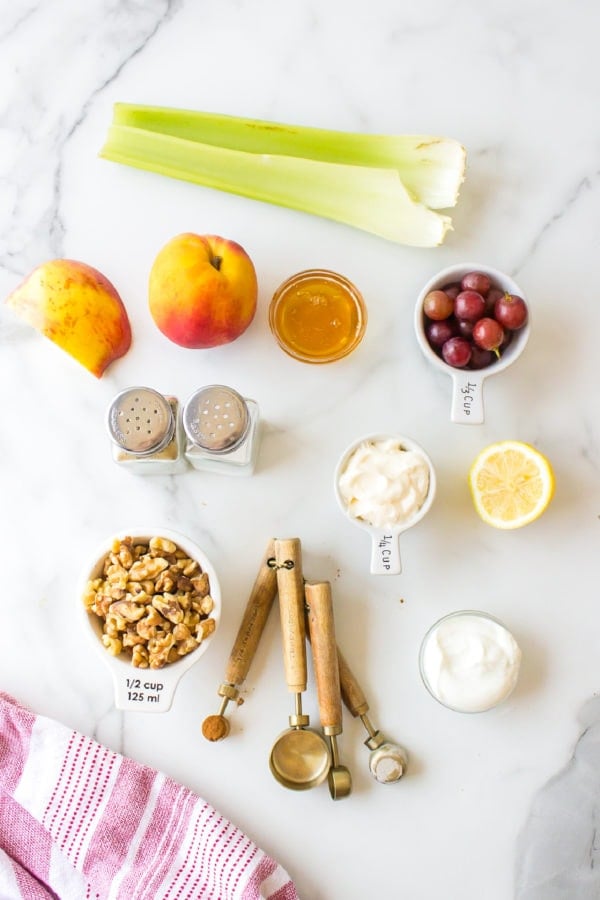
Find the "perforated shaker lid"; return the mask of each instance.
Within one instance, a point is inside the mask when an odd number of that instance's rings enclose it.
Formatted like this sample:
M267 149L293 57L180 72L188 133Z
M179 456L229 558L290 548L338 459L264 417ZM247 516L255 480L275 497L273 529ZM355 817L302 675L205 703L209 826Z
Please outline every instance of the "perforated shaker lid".
M108 410L107 423L110 436L114 443L127 452L143 456L162 450L172 439L175 428L175 419L170 403L163 395L152 389L144 387L135 387L124 390L115 397Z
M249 429L250 419L247 403L237 391L223 385L210 385L196 391L186 402L183 411L183 421L184 429L190 441L205 450L216 453L227 453L235 449L244 439Z

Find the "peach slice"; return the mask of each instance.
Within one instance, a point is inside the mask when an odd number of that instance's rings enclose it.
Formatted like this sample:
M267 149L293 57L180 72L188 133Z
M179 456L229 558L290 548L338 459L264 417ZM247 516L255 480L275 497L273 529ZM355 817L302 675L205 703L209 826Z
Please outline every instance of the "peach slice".
M18 316L62 348L99 379L108 366L127 352L131 343L131 329L127 313L119 294L109 280L97 270L84 263L67 259L57 259L40 264L8 297L5 302Z

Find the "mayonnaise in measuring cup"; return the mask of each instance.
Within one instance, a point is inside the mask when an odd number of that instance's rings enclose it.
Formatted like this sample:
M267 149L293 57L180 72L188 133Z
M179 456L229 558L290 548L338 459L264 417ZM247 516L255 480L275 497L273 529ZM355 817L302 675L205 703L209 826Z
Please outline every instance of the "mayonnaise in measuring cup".
M464 611L451 614L443 618L432 627L423 641L420 657L421 675L426 686L433 696L446 706L456 711L467 712L481 712L492 708L507 698L515 687L518 677L521 659L521 651L513 636L501 623L484 613Z
M388 528L407 524L412 520L427 498L430 479L430 468L427 460L418 451L404 448L399 440L392 438L374 441L368 440L362 442L349 457L339 477L338 488L340 496L351 516L378 528Z

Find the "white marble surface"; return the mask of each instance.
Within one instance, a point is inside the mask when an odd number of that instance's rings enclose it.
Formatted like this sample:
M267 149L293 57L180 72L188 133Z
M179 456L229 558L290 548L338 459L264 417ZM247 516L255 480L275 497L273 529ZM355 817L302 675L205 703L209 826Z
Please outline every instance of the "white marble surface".
M190 785L289 869L304 900L376 897L478 900L591 900L598 897L599 752L600 616L597 597L599 440L597 253L600 235L597 5L590 1L475 3L311 2L151 0L3 1L0 30L0 288L4 296L35 264L60 255L87 261L114 281L126 302L134 332L133 349L99 381L3 309L0 315L2 621L0 687L39 712L53 716ZM352 130L450 134L468 147L469 168L452 232L442 249L401 248L342 226L110 164L97 158L116 100L162 104ZM352 797L333 804L325 787L301 794L284 791L268 773L268 752L292 708L284 685L277 615L270 620L228 740L211 746L200 735L201 720L218 706L216 691L259 559L270 535L301 537L307 577L332 580L339 642L367 691L375 723L412 753L410 773L395 786L379 786L369 777L362 725L347 717L340 749L355 778ZM107 671L84 644L75 613L75 586L82 562L107 534L147 521L183 531L199 541L219 572L224 598L223 621L212 648L181 682L171 711L161 716L115 712ZM189 473L175 478L137 479L113 466L103 422L106 404L118 389L139 382L185 398L197 385L226 382L259 401L266 426L259 469L251 480ZM486 424L467 428L449 422L450 381L425 365L411 330L414 299L424 281L444 265L469 260L487 262L513 275L530 297L533 325L529 348L514 367L486 384ZM239 240L254 259L260 282L259 311L249 331L234 344L207 352L183 351L160 336L147 312L146 283L150 263L164 241L185 229ZM364 432L393 430L410 435L428 450L438 470L438 498L427 518L403 538L404 574L393 579L369 576L367 536L344 520L333 501L332 472L344 446ZM418 680L417 651L423 633L442 613L480 607L506 621L525 653L520 685L507 705L490 714L461 717L434 703ZM337 365L311 368L284 357L270 336L265 315L272 291L286 276L313 265L339 270L361 287L369 308L368 334L358 352ZM496 533L477 519L468 494L465 475L478 449L502 437L532 441L551 459L557 475L556 497L543 520L520 532ZM306 708L318 720L313 685Z

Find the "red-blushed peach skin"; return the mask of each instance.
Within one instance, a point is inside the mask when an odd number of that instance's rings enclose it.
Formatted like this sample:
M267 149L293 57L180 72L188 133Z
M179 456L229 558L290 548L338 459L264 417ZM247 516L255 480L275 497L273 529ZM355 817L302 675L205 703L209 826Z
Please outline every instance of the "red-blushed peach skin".
M119 294L110 281L96 269L79 261L67 259L56 259L41 264L8 296L6 303L18 316L62 348L99 379L111 363L122 356L130 349L132 334L127 312Z
M207 349L228 343L239 337L250 325L256 312L258 291L257 279L254 265L245 250L238 243L218 236L184 233L173 238L159 252L152 266L149 281L149 308L156 325L165 336L178 345L192 349Z

